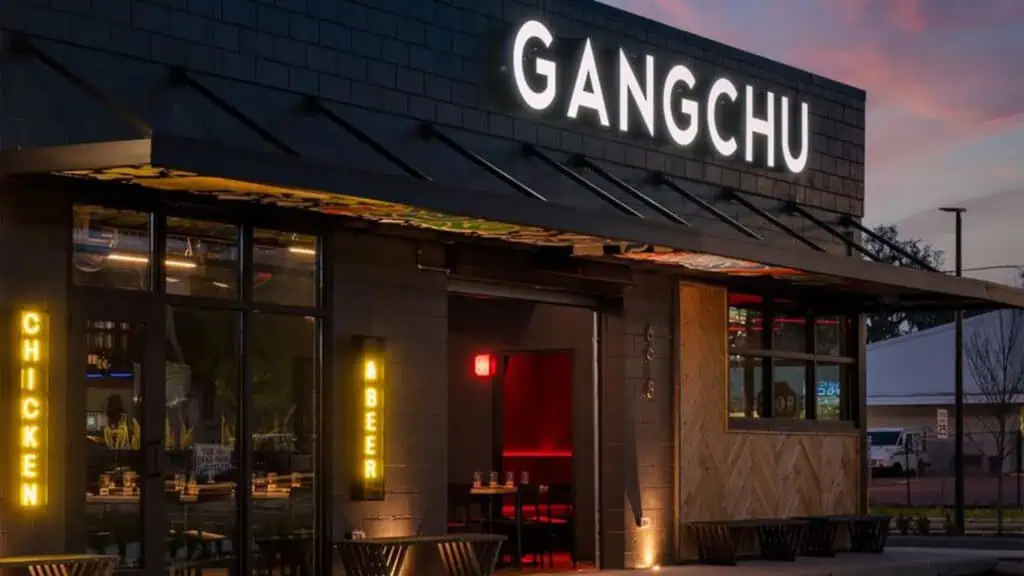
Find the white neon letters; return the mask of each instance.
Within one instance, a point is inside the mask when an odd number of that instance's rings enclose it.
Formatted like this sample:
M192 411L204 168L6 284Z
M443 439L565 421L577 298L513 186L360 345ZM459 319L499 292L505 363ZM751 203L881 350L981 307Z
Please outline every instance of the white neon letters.
M690 67L678 62L669 62L659 68L655 56L649 54L632 61L622 47L615 50L614 61L599 59L599 52L590 38L583 39L576 57L566 61L551 30L541 21L530 20L517 27L511 44L510 65L515 92L528 109L549 114L559 113L569 119L594 121L606 128L612 128L613 120L609 111L617 112L614 127L620 133L664 138L673 146L688 147L703 139L718 156L734 158L742 145L744 162L759 162L771 168L776 166L777 149L781 149L782 164L789 172L800 173L806 168L809 156L809 105L805 102L794 102L800 109L798 122L791 122L790 99L748 84L739 85L725 77L698 77ZM571 70L565 79L559 78L563 70ZM764 104L755 107L755 99L762 99ZM755 108L763 110L762 116L755 115ZM615 100L609 103L605 90ZM606 70L604 66L614 66L616 70Z
M619 89L619 131L629 133L630 105L630 99L634 102L648 134L653 137L655 133L655 116L654 95L655 77L654 73L655 61L653 55L646 55L644 71L645 80L642 88L625 52L620 48L619 53L619 72L620 76Z
M710 140L716 151L723 156L730 157L737 151L738 147L735 137L723 137L717 125L716 115L719 97L725 96L730 102L735 102L739 96L734 84L727 79L721 78L713 83L709 92L707 118Z
M747 162L754 163L754 135L759 134L765 136L767 154L766 163L769 168L775 167L775 145L774 94L770 91L766 92L766 118L755 118L754 105L754 96L753 87L748 85L745 89L745 146L744 157Z
M550 107L553 103L557 94L557 66L554 61L538 56L534 61L536 75L544 79L545 87L540 91L535 91L530 85L526 78L524 57L528 43L532 40L537 40L546 48L550 48L555 39L549 29L540 22L530 20L521 26L515 37L513 47L513 53L519 55L512 63L514 78L517 90L526 105L535 110L542 111Z
M680 112L688 119L689 124L686 128L682 128L676 123L672 109L673 101L672 95L678 84L683 84L687 90L692 90L697 82L691 70L683 65L676 65L671 68L666 76L662 98L663 113L666 123L667 132L674 143L683 147L689 146L696 140L699 130L699 102L683 97L680 102Z
M578 117L579 109L583 107L593 110L597 113L600 124L605 127L609 126L610 122L597 64L591 42L588 38L585 43L579 66L571 94L567 115L574 119Z
M790 133L789 100L784 95L781 99L782 149L783 158L788 170L794 173L799 173L803 171L807 163L809 147L808 138L809 110L808 103L800 102L801 126L801 139L799 156L794 156L790 147Z

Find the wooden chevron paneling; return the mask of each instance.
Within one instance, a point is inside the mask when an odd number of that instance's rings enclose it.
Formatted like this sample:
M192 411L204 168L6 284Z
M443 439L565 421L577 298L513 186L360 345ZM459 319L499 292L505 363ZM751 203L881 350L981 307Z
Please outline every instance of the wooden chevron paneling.
M727 410L727 299L725 289L700 285L684 285L680 292L680 366L681 382L679 414L680 435L679 458L680 520L682 524L703 520L784 517L803 515L856 513L860 486L858 436L854 434L805 434L728 431ZM680 530L680 550L683 560L695 557L692 535L686 530Z

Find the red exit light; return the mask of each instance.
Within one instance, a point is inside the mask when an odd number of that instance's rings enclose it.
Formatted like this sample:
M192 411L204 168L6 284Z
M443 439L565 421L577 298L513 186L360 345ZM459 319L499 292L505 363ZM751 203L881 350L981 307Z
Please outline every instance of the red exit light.
M475 376L483 378L490 377L494 375L496 371L496 362L494 357L491 354L485 353L475 355L473 364L473 368Z

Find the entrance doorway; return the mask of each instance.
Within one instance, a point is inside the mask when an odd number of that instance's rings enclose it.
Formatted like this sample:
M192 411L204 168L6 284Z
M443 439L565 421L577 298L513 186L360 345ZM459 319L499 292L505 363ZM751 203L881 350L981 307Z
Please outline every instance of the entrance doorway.
M595 311L584 307L505 298L454 295L449 297L449 492L449 531L492 531L508 535L505 562L522 565L527 573L595 567L597 555L596 408Z
M574 482L573 457L573 412L574 350L539 350L502 353L503 370L495 380L495 440L502 471L512 473L522 479L523 475L535 483L548 486L557 485L573 486Z

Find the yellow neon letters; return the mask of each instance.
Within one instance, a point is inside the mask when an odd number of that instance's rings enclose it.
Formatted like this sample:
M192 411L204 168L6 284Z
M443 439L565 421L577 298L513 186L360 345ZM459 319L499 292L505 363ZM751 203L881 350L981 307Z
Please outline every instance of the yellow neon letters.
M45 402L47 390L46 355L47 328L44 313L28 310L21 312L17 320L18 333L17 358L19 365L20 378L18 463L19 503L22 507L31 508L39 507L45 504L46 486L46 421Z
M365 360L363 373L364 379L363 404L363 436L362 440L363 476L364 480L373 482L380 480L383 469L380 457L380 429L379 425L380 389L374 385L377 381L379 375L377 366L374 360Z

